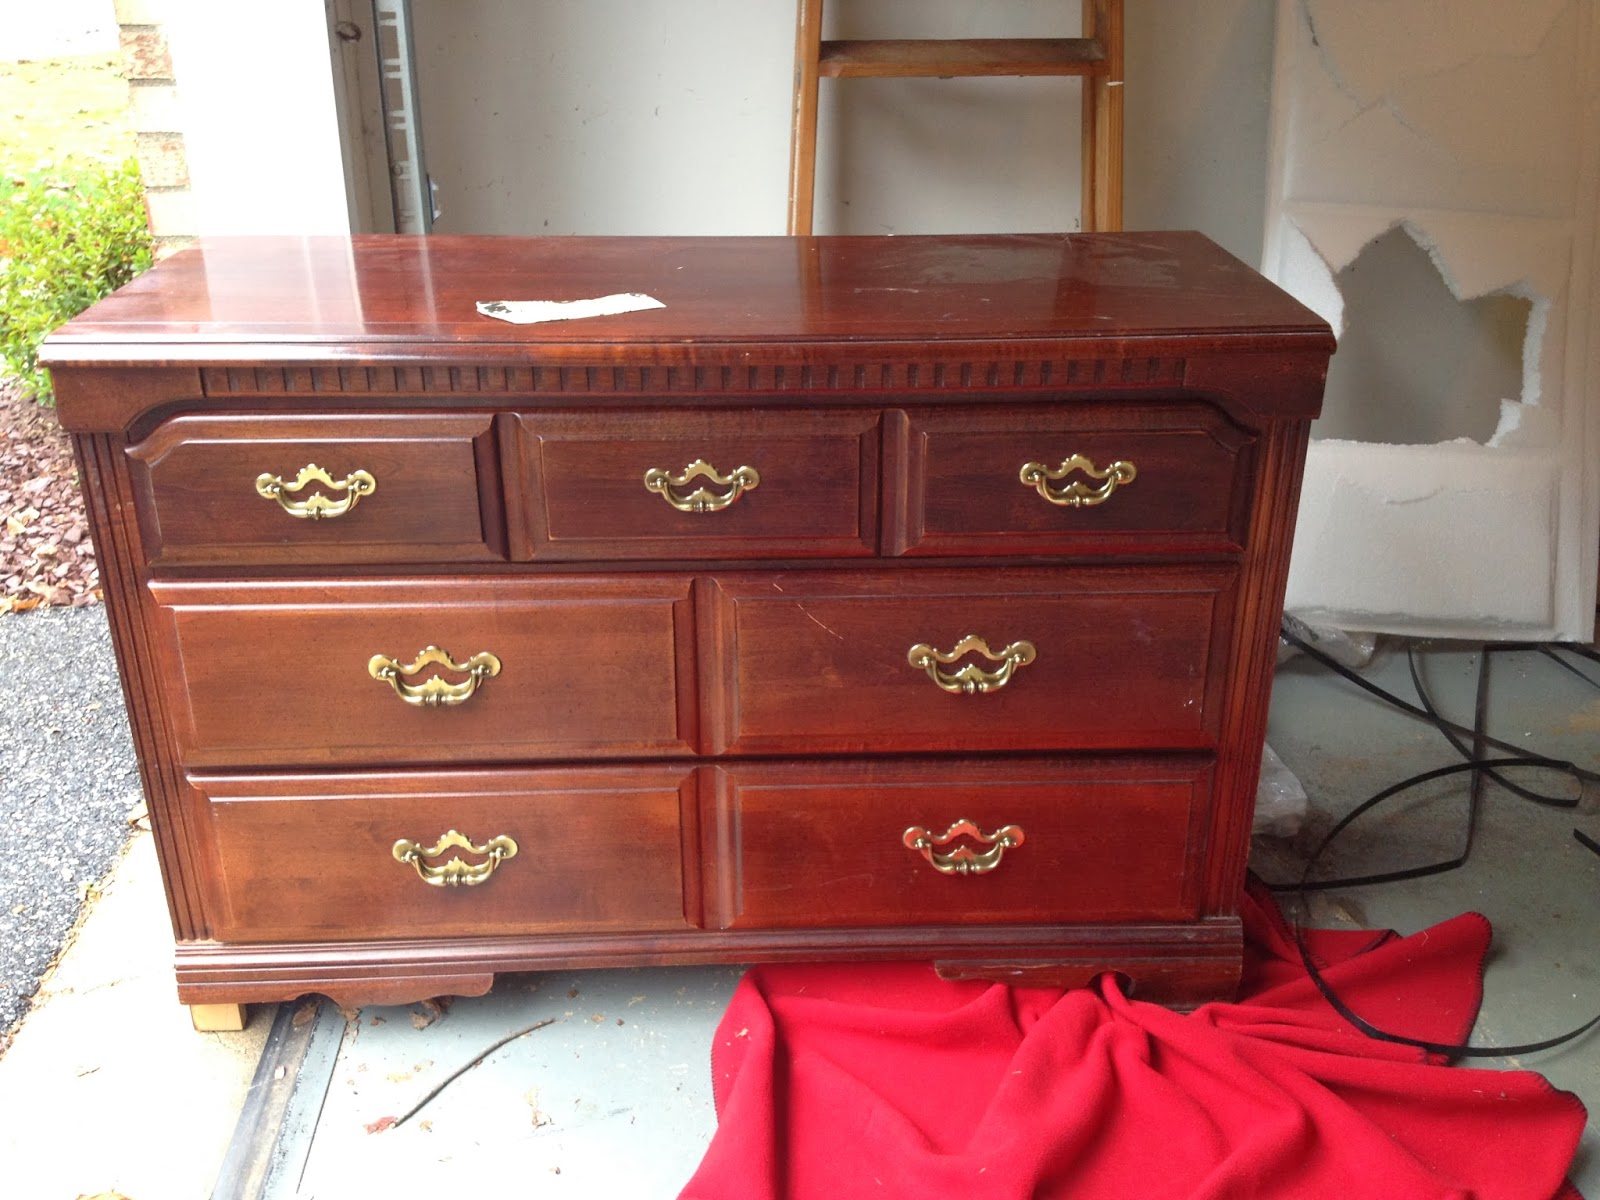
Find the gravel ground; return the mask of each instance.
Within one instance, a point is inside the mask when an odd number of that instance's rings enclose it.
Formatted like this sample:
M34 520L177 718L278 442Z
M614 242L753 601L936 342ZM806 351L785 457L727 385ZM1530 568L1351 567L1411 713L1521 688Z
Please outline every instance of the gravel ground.
M129 836L128 818L144 805L103 607L77 609L47 608L0 617L0 832L4 865L0 872L0 1032L1 1050L79 914L87 892L114 864Z

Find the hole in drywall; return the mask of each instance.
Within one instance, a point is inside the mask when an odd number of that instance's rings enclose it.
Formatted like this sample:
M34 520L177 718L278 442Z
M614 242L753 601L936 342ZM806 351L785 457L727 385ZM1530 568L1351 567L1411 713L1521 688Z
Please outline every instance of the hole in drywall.
M1367 244L1334 279L1344 302L1344 331L1329 369L1323 414L1312 430L1315 437L1401 444L1429 444L1465 437L1484 444L1493 436L1500 420L1502 400L1523 398L1523 356L1533 304L1524 297L1501 293L1458 301L1428 255L1404 226L1397 226Z

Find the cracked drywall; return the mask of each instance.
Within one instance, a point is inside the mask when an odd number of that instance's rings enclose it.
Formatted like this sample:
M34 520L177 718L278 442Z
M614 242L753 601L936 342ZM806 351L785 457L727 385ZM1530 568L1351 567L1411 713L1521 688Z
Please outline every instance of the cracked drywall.
M1570 210L1578 180L1578 157L1570 153L1571 130L1554 115L1572 111L1583 90L1580 66L1582 0L1521 0L1514 4L1429 3L1424 0L1298 0L1300 61L1320 67L1300 80L1293 102L1297 137L1287 162L1289 190L1299 197L1402 204L1436 204L1446 193L1471 210L1553 216ZM1350 173L1350 162L1362 162L1380 169Z
M1486 444L1499 426L1502 400L1521 401L1524 387L1524 350L1532 302L1501 289L1476 297L1456 297L1441 274L1430 244L1403 222L1368 243L1334 278L1345 304L1339 351L1330 365L1322 417L1313 428L1313 437L1336 437L1377 442L1432 443L1464 437Z
M1520 328L1520 344L1514 348L1462 345L1434 352L1448 378L1436 382L1416 376L1422 362L1399 362L1392 381L1376 380L1365 370L1363 384L1375 393L1356 397L1346 376L1352 370L1349 359L1333 361L1324 416L1312 435L1378 442L1435 442L1466 434L1482 446L1527 445L1533 439L1559 436L1552 420L1528 419L1525 409L1541 404L1544 365L1560 372L1559 347L1547 344L1549 297L1528 276L1559 293L1567 270L1543 229L1490 231L1477 222L1463 223L1447 214L1427 214L1407 219L1363 209L1356 212L1318 212L1287 221L1273 275L1330 323L1348 350L1351 321L1359 318L1363 326L1424 324L1414 297L1396 293L1396 312L1372 311L1385 296L1363 295L1361 312L1353 317L1341 286L1364 255L1402 236L1426 256L1443 287L1436 302L1506 309L1479 322L1488 336L1502 341ZM1452 415L1443 388L1478 389L1471 412ZM1436 412L1426 419L1406 419L1417 400L1406 388L1430 391ZM1409 351L1426 355L1424 342L1408 348L1399 332L1389 354L1399 360ZM1515 355L1520 378L1492 368Z
M1304 486L1294 553L1301 568L1291 573L1285 606L1304 620L1346 627L1370 627L1424 635L1449 634L1467 625L1508 631L1541 629L1554 621L1555 601L1551 569L1560 477L1546 454L1490 450L1466 440L1421 447L1325 440L1314 444ZM1352 614L1365 614L1366 621L1352 624Z
M1328 414L1312 433L1288 590L1288 607L1298 615L1348 628L1452 636L1589 636L1594 628L1596 543L1600 536L1600 389L1590 348L1600 343L1593 265L1600 229L1600 8L1596 0L1279 0L1264 270L1332 323L1345 349L1363 323L1383 325L1373 363L1389 356L1403 366L1392 384L1374 368L1358 381L1361 421L1340 425L1340 396L1331 373ZM1353 287L1350 267L1378 247L1397 257L1416 290ZM1429 326L1442 314L1468 327L1483 325L1485 361L1470 345L1430 337ZM1385 394L1420 380L1432 406L1416 421L1417 396ZM1434 290L1432 276L1401 235L1425 253L1447 292ZM1470 399L1463 415L1449 412L1456 382ZM1431 359L1438 376L1412 369Z

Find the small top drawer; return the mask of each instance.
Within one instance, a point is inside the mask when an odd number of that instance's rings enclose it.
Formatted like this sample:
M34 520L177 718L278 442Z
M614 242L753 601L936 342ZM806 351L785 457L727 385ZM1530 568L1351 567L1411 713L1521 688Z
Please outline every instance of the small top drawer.
M181 415L168 420L128 452L146 540L155 563L387 563L500 559L503 519L491 414L484 413L378 415Z
M524 414L521 419L529 551L536 560L594 560L786 557L863 557L877 550L879 413L868 410L779 410L769 411L554 413Z
M1212 406L1173 400L1114 404L1075 404L1032 408L960 409L908 412L903 481L894 491L904 497L904 510L890 520L889 548L896 553L931 555L1032 554L1146 551L1233 552L1243 545L1254 437Z

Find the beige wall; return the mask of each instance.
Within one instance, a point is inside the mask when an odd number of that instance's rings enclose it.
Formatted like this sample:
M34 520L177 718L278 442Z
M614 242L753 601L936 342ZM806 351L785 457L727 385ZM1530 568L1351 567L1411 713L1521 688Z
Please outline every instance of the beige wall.
M580 0L460 0L415 4L418 70L428 168L438 188L439 232L781 234L784 226L795 5L784 0ZM818 232L1070 229L1076 227L1079 188L1076 81L1045 79L824 81L819 155ZM1129 227L1199 227L1251 262L1259 261L1273 21L1271 0L1127 0L1126 214ZM1022 0L985 4L961 0L840 2L828 36L1044 36L1076 33L1077 5L1070 0Z
M350 229L323 0L274 0L269 10L216 0L115 0L130 85L132 112L154 231L169 246L193 235L268 233L341 233Z

